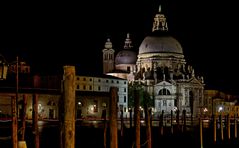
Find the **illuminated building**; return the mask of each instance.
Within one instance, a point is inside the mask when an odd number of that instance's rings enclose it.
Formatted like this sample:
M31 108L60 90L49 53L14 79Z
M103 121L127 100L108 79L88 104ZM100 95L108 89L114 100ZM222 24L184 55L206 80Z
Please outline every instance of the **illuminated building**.
M154 100L155 106L155 111L160 114L163 110L166 114L171 112L175 107L181 111L186 110L187 115L197 116L198 115L203 104L204 84L203 76L198 76L192 66L186 63L181 45L176 39L169 34L168 27L165 15L161 11L161 5L157 14L155 15L151 34L145 37L138 49L138 55L133 52L130 38L128 33L125 42L124 49L115 54L111 41L108 38L103 51L103 72L108 75L116 76L122 78L127 79L129 83L141 83Z

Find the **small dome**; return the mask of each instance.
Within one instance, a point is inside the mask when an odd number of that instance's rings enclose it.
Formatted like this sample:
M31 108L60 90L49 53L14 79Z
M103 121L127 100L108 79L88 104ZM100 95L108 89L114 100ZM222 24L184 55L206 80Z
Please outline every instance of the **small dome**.
M121 51L117 53L115 60L115 64L135 64L137 59L137 57L136 53L130 50L121 50Z
M139 48L139 54L152 53L172 53L183 54L183 50L179 42L174 38L168 35L166 36L149 36L145 37L141 44Z
M105 48L107 49L111 49L112 47L112 41L111 43L110 38L108 38L105 44Z

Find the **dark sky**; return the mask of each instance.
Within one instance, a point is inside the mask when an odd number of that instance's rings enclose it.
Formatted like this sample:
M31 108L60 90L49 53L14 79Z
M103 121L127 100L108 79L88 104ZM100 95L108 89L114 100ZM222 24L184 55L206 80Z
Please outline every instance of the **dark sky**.
M79 70L98 71L102 72L102 64L101 60L103 47L107 37L111 38L115 51L119 51L123 46L126 33L130 33L135 47L138 47L146 35L151 32L153 18L158 9L158 5L162 2L162 10L167 16L169 31L182 45L187 63L191 64L195 68L195 72L204 76L206 87L209 87L239 94L239 89L236 84L239 84L238 61L238 48L237 39L238 27L237 16L239 9L236 8L236 2L224 2L222 1L208 2L208 0L196 0L191 2L187 0L166 0L162 1L158 0L143 0L137 1L133 0L107 1L91 1L63 2L55 3L51 2L47 3L14 3L1 5L0 16L0 48L0 52L10 60L17 55L27 59L32 66L32 69L37 72L50 72L61 69L63 65L69 64L80 66Z

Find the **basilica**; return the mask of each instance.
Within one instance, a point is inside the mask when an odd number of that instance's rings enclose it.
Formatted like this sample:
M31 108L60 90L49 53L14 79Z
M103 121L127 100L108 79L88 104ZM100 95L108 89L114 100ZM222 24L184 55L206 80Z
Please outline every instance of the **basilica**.
M116 53L111 42L110 38L108 38L102 51L103 53L103 73L109 75L125 79L127 79L129 84L132 83L140 83L149 94L154 101L154 112L159 113L163 111L168 115L172 110L174 111L178 110L181 111L185 110L187 115L196 116L200 114L202 106L204 105L203 99L204 89L204 82L203 77L196 74L193 67L186 62L181 44L174 37L169 34L166 16L162 13L160 5L158 12L155 15L152 27L152 32L144 38L139 47L137 47L138 53L133 50L132 42L129 33L126 37L123 49Z

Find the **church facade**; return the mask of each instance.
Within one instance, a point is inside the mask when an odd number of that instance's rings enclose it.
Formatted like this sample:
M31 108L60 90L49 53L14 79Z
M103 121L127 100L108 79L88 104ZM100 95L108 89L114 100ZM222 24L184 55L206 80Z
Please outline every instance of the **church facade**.
M138 53L134 52L131 39L128 33L123 50L119 51L116 55L112 43L109 38L106 40L105 47L102 51L103 53L103 73L109 75L115 76L120 78L127 79L129 84L132 83L140 83L149 94L154 101L154 112L157 113L164 111L165 114L170 114L172 110L174 111L178 110L181 111L185 110L187 115L190 115L195 117L200 114L203 106L204 82L203 77L196 74L193 67L186 62L181 44L173 37L168 32L168 27L165 15L161 11L161 7L159 7L159 11L155 15L151 34L145 37L138 49Z

